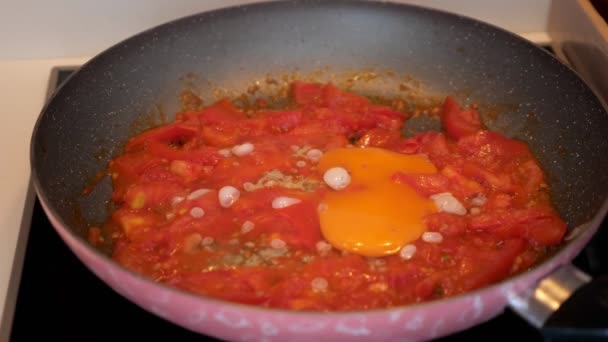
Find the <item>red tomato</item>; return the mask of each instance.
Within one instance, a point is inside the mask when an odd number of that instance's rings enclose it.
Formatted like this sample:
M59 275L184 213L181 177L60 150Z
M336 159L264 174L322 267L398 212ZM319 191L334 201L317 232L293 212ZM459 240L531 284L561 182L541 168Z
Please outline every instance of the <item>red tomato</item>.
M245 113L227 100L220 101L200 111L180 113L175 122L143 132L130 140L123 153L112 160L109 170L113 181L113 200L118 207L102 230L93 226L88 237L94 245L110 235L114 241L113 258L133 271L193 293L236 302L295 310L362 310L402 305L451 296L499 281L531 266L546 253L546 248L561 243L567 226L554 209L546 192L545 175L526 144L484 129L475 110L462 110L452 97L445 98L441 114L444 132L425 132L406 139L400 135L406 115L330 85L295 82L291 84L292 108L284 110L263 110ZM402 153L426 155L439 172L431 174L410 174L398 172L391 176L396 186L409 186L425 197L444 192L450 192L468 210L464 216L439 211L423 218L428 231L441 233L442 242L433 243L418 239L408 242L417 248L407 261L397 254L378 258L371 258L343 252L324 242L318 215L319 205L328 192L316 163L307 153L312 149L326 151L347 145L357 138L355 148L378 147ZM219 148L228 149L245 142L253 143L254 149L246 155L220 155ZM238 189L234 204L220 205L220 193L226 185ZM297 199L297 203L284 208L273 208L273 201L282 196Z
M472 249L467 251L462 247L461 252L464 257L462 269L467 270L466 274L461 281L462 291L467 291L478 288L491 283L508 276L515 260L524 250L526 245L524 241L520 239L509 239L504 241L492 248L485 248L474 250Z
M427 197L438 193L447 192L449 188L449 179L440 174L407 174L399 172L392 176L393 182L400 184L406 184L414 189L420 194Z
M475 109L462 110L459 105L453 97L448 96L443 103L441 110L441 121L445 131L452 139L458 139L473 134L482 128L478 113Z
M325 106L331 109L336 109L350 111L364 111L371 105L370 101L365 97L352 93L345 92L330 83L323 87L322 95Z
M371 128L373 129L366 130L364 134L359 138L356 145L362 147L391 147L399 143L400 139L400 132L396 130L391 130L383 128Z
M302 106L316 104L321 100L322 93L322 89L323 89L321 85L296 81L292 83L290 87L291 95L295 103L296 104Z

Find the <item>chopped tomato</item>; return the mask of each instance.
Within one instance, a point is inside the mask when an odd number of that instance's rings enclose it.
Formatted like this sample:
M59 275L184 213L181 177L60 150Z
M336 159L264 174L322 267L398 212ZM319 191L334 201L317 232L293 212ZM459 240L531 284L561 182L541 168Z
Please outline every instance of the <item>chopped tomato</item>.
M291 84L291 95L295 103L296 104L301 106L318 104L321 100L323 88L320 84L316 84L297 81Z
M367 98L353 93L345 92L330 83L323 87L322 96L323 96L324 104L331 109L337 109L347 111L359 111L366 110L371 104Z
M198 130L176 124L175 125L163 126L146 131L130 140L126 147L126 151L131 151L141 147L150 141L159 142L170 144L182 145L193 137L197 135Z
M391 147L399 143L400 139L400 132L396 130L392 130L383 128L373 128L366 131L358 140L356 145L362 147Z
M472 109L463 110L453 97L448 96L445 100L441 109L441 122L448 136L454 139L458 139L473 134L481 129L481 121L476 110Z
M134 135L122 153L110 162L115 210L104 228L91 227L88 238L93 245L101 244L105 235L114 241L113 258L126 267L158 281L197 294L240 303L296 310L361 310L397 306L452 296L491 284L526 270L562 241L567 227L550 202L544 173L526 144L483 128L476 110L462 109L453 97L447 97L440 112L444 132L424 132L405 139L401 134L407 115L330 84L291 83L291 108L243 112L226 99L200 110L180 113L175 122ZM320 170L330 150L346 148L380 148L399 153L420 155L418 159L433 166L417 174L399 167L377 177L389 177L398 192L408 187L427 199L428 209L418 221L426 234L414 235L389 256L370 257L342 251L324 239L319 219L331 204L328 198L335 190L328 187ZM346 233L363 228L376 237L374 224L358 228L356 221L343 219ZM433 204L437 194L461 208L450 211ZM345 193L355 193L366 185L352 183ZM412 205L411 201L397 201L397 212ZM370 201L385 204L380 195ZM358 201L365 210L367 201Z

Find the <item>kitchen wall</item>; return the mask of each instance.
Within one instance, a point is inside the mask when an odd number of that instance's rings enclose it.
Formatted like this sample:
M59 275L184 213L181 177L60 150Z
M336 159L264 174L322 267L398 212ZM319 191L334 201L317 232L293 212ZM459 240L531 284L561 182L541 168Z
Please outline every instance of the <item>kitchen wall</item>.
M0 0L0 59L21 59L90 56L138 32L176 18L202 11L244 3L256 2L261 0L104 0L56 0L52 1L36 0ZM412 3L459 13L486 21L517 33L529 36L534 40L543 40L545 31L550 0L426 0L392 0L396 2Z

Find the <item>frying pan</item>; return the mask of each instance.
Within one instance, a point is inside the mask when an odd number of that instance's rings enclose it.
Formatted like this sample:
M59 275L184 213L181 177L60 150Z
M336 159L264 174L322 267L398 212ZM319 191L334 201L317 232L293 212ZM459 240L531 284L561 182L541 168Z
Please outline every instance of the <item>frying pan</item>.
M608 316L599 294L605 286L605 278L584 285L589 279L568 264L590 240L608 210L608 163L604 153L608 150L608 116L595 94L573 71L546 52L508 32L468 18L414 6L381 2L335 1L286 1L254 4L198 14L155 27L115 45L88 62L61 87L43 109L34 129L31 148L31 159L35 189L45 211L59 235L84 264L113 289L146 310L187 329L228 340L428 340L471 327L497 315L509 305L538 326L559 330L565 322L576 324L580 314L570 315L586 299L586 309L605 313L584 324L592 334L606 333L600 317ZM555 206L569 225L569 240L550 258L524 273L491 286L451 298L389 309L354 312L295 312L237 304L189 294L146 279L116 264L108 255L89 246L83 237L87 222L101 222L107 216L111 185L105 177L89 196L81 196L83 186L119 152L127 138L138 131L133 124L142 121L142 115L170 116L178 110L177 94L188 85L204 96L218 89L236 93L245 90L250 81L297 71L300 75L314 75L321 67L328 71L324 80L355 70L385 70L417 80L425 93L454 96L464 104L477 103L488 128L527 142L549 176ZM385 81L367 85L365 95L398 95L398 88ZM549 316L563 300L567 313ZM543 304L543 300L558 288L563 290ZM569 292L580 289L567 301Z

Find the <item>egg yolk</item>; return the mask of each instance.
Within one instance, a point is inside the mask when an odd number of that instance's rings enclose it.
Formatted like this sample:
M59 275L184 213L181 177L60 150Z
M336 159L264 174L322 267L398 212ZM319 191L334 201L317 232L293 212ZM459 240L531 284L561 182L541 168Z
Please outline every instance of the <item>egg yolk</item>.
M318 168L321 174L332 167L341 167L347 170L352 178L347 188L337 191L330 190L323 198L324 207L319 213L321 230L326 240L339 249L366 256L381 256L396 253L407 243L418 238L426 229L423 219L426 215L438 211L433 201L418 194L410 187L404 184L395 184L390 177L397 172L412 173L437 173L436 167L423 155L406 155L378 148L340 148L326 152L319 162Z

